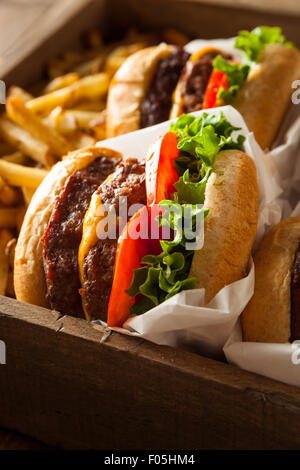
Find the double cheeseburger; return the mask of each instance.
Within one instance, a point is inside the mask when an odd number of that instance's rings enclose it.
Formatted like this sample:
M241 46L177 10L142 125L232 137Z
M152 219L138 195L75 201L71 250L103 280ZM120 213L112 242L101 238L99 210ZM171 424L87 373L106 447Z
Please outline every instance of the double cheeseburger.
M89 208L92 196L97 196L101 193L102 203L113 205L118 212L119 196L127 196L131 203L146 204L145 181L145 165L135 159L122 160L122 154L103 148L87 148L70 153L67 157L53 167L36 192L28 208L21 230L16 248L14 278L16 297L22 301L54 309L64 314L84 318L84 310L88 319L105 319L112 280L117 239L112 240L90 239L86 251L86 255L82 261L82 267L78 263L78 252L81 241L84 217ZM81 270L83 274L83 283L79 282ZM82 295L85 301L83 310ZM95 223L98 216L95 212Z
M275 226L268 232L254 258L255 268L255 290L252 298L243 313L243 326L244 340L249 341L275 343L285 343L300 339L300 217L293 217L285 220Z
M121 326L130 316L144 313L182 290L205 287L205 298L208 303L220 289L246 275L248 261L256 231L258 212L258 191L256 169L253 160L243 152L243 136L232 137L238 130L221 114L196 118L191 115L182 115L166 134L156 140L146 155L146 160L124 159L116 152L103 148L90 148L70 153L63 161L56 164L38 189L31 202L24 220L16 250L15 265L15 289L18 300L52 308L66 314L107 321L109 326ZM204 245L198 247L197 242L201 227L196 224L199 214L204 220ZM112 236L107 227L109 214L116 214L116 231ZM129 216L121 211L121 199L126 198ZM191 224L180 223L186 215ZM170 228L169 236L165 236L164 227ZM174 209L176 216L171 216L167 209ZM151 235L153 226L156 230L157 237ZM193 248L187 245L194 241Z
M228 104L234 105L243 116L250 130L254 132L257 141L263 149L270 146L273 142L285 113L291 102L292 86L293 81L300 77L300 54L296 48L285 40L280 28L263 26L255 28L252 32L241 31L235 43L236 49L243 52L243 59L241 63L229 54L212 47L207 47L190 56L184 49L164 44L139 51L128 58L116 74L110 85L107 107L107 136L111 137L129 132L177 117L181 114Z

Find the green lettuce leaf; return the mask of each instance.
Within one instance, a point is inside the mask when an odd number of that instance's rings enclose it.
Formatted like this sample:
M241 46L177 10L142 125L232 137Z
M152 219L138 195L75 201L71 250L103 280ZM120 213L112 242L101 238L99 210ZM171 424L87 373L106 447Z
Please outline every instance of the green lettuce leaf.
M190 177L190 173L189 169L179 178L178 182L174 184L177 191L176 196L176 201L182 204L203 204L206 185L208 179L211 173L212 168L208 168L204 177L199 181L191 181Z
M286 39L282 32L281 28L279 27L259 26L261 27L257 27L250 32L245 30L240 31L239 35L235 42L235 48L236 48L244 52L245 58L245 62L256 62L260 53L267 44L272 44L276 43L283 44L288 47L294 47L293 43L286 41Z
M222 100L227 104L233 104L238 91L246 80L250 70L250 66L246 64L242 65L238 64L232 64L227 61L219 54L214 60L213 66L215 70L222 71L227 75L229 87L227 91L223 87L218 91L217 100L218 105L222 104Z

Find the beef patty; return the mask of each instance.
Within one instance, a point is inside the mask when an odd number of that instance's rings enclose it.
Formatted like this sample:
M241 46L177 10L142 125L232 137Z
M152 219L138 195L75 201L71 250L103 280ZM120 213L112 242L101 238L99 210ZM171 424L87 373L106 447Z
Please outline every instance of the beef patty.
M183 104L182 105L182 113L191 113L202 109L205 94L209 79L213 70L213 63L214 59L218 54L217 50L216 52L210 52L205 54L197 60L192 62L192 61L187 62L186 66L183 72L181 80ZM227 60L233 59L231 55L222 54L222 57Z
M176 47L167 57L159 61L154 77L149 90L142 103L140 108L141 118L140 124L142 128L157 124L169 119L169 115L172 103L172 95L185 64L190 56L183 48Z
M114 170L120 160L104 156L100 156L85 168L79 170L73 173L66 181L63 189L57 198L46 230L42 240L44 247L43 260L47 289L47 299L52 308L64 314L79 317L83 317L81 298L79 293L80 285L78 269L78 250L81 240L84 215L88 208L91 197L98 187Z
M99 239L95 245L90 249L84 260L83 268L84 278L82 289L84 295L85 307L91 319L100 319L106 321L107 317L107 310L113 279L114 264L117 245L117 239L120 234L122 227L118 231L117 235L114 239L108 238ZM118 166L112 178L108 182L101 185L97 191L101 197L101 201L107 211L113 207L118 217L120 214L120 197L126 197L128 210L132 204L146 204L145 171L145 165L135 159L128 159L121 162Z

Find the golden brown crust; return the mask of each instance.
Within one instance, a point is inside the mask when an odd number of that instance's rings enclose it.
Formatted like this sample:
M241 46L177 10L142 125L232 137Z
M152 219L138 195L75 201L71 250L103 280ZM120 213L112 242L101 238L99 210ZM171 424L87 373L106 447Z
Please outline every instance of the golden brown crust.
M271 146L277 134L281 122L288 107L291 103L292 86L292 82L296 79L300 77L300 55L298 50L294 48L289 48L280 44L270 44L265 47L260 56L258 64L252 69L247 80L238 93L234 106L243 116L250 131L253 131L257 141L263 149Z
M300 242L300 217L294 217L285 220L273 227L268 233L262 242L259 249L254 258L255 268L255 288L254 295L245 309L242 316L244 340L248 341L278 343L288 343L291 332L290 325L291 299L290 294L291 272L293 265L295 254Z
M27 210L17 243L15 256L14 271L14 281L15 291L17 299L29 303L45 307L49 307L46 300L46 286L43 267L41 238L45 231L49 221L55 199L62 189L67 178L77 170L85 167L98 157L104 155L114 158L115 157L119 158L122 156L117 152L108 149L93 147L89 147L69 153L63 160L55 165L39 187L33 197Z
M190 276L197 278L196 288L205 288L205 301L209 302L223 287L244 277L246 273L248 262L256 232L258 215L258 202L259 196L255 164L249 156L239 150L227 150L219 153L216 158L213 171L206 186L204 207L210 211L204 221L204 244L202 249L195 252L191 269Z
M136 52L127 59L117 72L110 85L107 103L107 110L106 129L108 138L134 131L140 128L140 105L151 84L158 62L172 52L172 46L163 43L158 46L150 47Z

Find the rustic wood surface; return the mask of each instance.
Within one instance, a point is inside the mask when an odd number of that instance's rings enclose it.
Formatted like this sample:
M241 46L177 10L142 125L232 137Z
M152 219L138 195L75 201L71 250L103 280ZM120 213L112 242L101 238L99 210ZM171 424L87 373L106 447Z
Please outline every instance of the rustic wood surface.
M8 346L8 363L0 368L0 390L1 402L0 425L37 437L54 446L73 448L101 447L120 448L133 447L240 448L300 448L299 390L245 372L189 353L181 352L113 334L104 344L100 343L103 333L102 328L69 318L59 318L56 314L2 299L0 303L0 339L5 339ZM0 77L11 83L26 85L40 78L45 60L56 55L65 48L75 45L80 32L97 24L106 5L110 5L109 20L100 22L104 28L117 32L132 25L150 29L172 25L192 35L205 37L230 36L242 28L250 28L258 24L281 24L289 38L300 44L299 17L299 0L264 0L216 0L212 1L188 0L184 2L165 0L109 0L0 0ZM0 449L39 449L45 446L25 436L0 429ZM228 22L228 5L232 6ZM246 3L250 3L250 10L245 10Z
M8 451L17 450L52 450L49 447L34 439L18 433L9 431L5 429L0 429L0 451L5 450L10 450Z
M0 425L27 434L53 446L76 449L152 449L156 448L189 449L277 449L300 448L300 390L204 357L113 333L103 342L106 332L103 327L70 317L61 317L58 313L24 304L2 297L0 301L0 331L7 348L6 364L0 366L0 390L1 402Z
M291 41L299 42L299 28L300 4L298 0L287 0L283 2L277 0L213 0L142 0L79 0L0 0L0 78L6 80L8 85L14 82L21 85L27 85L42 74L44 62L58 52L76 44L76 39L82 30L101 24L104 31L111 30L118 33L130 26L152 29L169 26L181 29L196 37L232 36L240 28L251 28L258 24L281 25ZM24 68L21 64L25 59L28 67Z
M5 80L8 86L14 84L30 85L35 80L39 79L46 61L56 56L66 48L76 49L80 33L99 24L99 19L103 14L103 9L106 4L106 0L0 0L0 78ZM26 67L22 66L26 60Z

